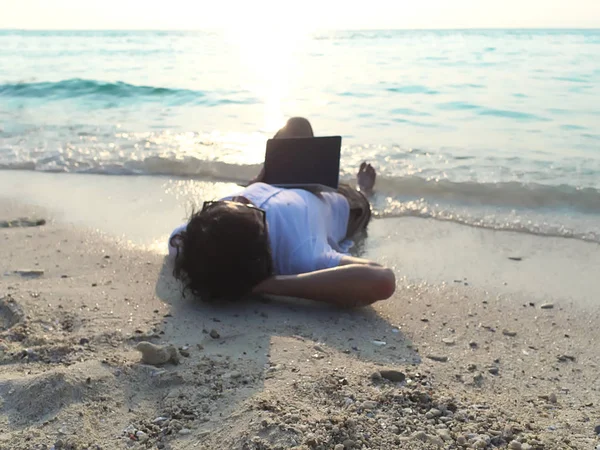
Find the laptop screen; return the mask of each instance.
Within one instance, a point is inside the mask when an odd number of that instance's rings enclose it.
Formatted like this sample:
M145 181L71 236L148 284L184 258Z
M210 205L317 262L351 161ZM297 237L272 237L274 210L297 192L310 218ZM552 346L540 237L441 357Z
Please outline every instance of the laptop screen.
M264 182L273 185L288 185L317 184L326 186L334 189L338 189L341 151L341 136L332 136L330 137L273 139L268 140L266 149L265 162L265 175Z

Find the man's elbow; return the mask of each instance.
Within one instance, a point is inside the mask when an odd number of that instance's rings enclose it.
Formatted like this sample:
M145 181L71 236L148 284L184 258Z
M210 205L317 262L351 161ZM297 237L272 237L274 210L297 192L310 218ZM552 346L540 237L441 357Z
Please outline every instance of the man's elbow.
M396 287L396 281L394 272L390 269L386 268L379 268L375 285L373 286L374 288L372 292L373 296L373 301L385 300L389 298L394 294Z

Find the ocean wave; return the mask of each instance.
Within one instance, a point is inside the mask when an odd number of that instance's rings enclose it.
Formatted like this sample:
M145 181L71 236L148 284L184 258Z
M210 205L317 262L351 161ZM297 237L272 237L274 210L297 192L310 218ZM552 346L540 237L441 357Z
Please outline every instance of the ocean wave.
M600 191L594 188L579 188L568 185L547 185L532 183L508 182L489 183L467 182L456 182L448 180L430 180L418 177L378 177L378 189L391 195L403 198L421 198L436 202L453 203L477 206L490 206L506 208L537 210L546 209L577 211L581 213L600 214Z
M373 204L375 216L383 219L391 217L417 217L450 222L472 227L575 239L600 243L600 232L595 219L600 212L600 190L592 188L578 188L566 185L553 186L530 183L507 182L497 183L458 182L444 180L432 180L413 176L397 177L379 176ZM218 161L208 161L189 156L180 158L161 156L151 156L142 160L91 162L48 159L31 162L0 163L0 169L29 170L51 172L63 172L123 176L145 175L207 180L245 184L259 172L260 164L239 165ZM579 214L595 226L568 226L569 218L574 214ZM341 181L352 183L350 178Z
M257 102L258 100L241 92L213 92L185 89L175 89L163 87L134 85L119 81L111 82L75 78L53 82L48 81L40 82L25 82L0 84L0 97L21 98L67 99L85 97L121 99L135 99L156 100L171 99L178 100L178 104L189 103L211 104L218 97L218 103L237 104L251 104Z
M405 202L392 201L392 206L374 210L375 217L381 218L414 217L454 223L460 225L497 231L507 231L546 237L555 237L573 239L600 244L600 231L586 230L559 223L553 223L546 220L533 220L526 215L510 214L485 214L475 211L458 211L446 205L442 207L429 205L426 201L421 200Z
M416 176L378 176L377 187L379 192L388 196L405 200L424 199L431 203L449 203L472 206L489 206L513 209L544 210L562 210L588 214L600 214L600 190L591 187L581 188L568 185L549 185L533 183L509 182L487 183L428 179ZM246 182L257 174L261 164L236 164L219 161L210 161L190 156L178 157L154 155L140 160L116 161L88 161L84 163L74 160L50 158L33 161L0 163L0 169L7 169L61 172L88 173L112 175L154 175L199 178L210 178L217 181ZM352 179L342 181L353 183Z

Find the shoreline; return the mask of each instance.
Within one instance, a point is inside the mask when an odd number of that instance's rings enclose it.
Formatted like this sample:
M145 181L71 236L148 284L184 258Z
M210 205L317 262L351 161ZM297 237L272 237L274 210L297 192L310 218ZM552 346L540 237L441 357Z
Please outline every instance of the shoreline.
M532 267L506 258L511 238L503 235L487 243L502 250L496 266L489 264L490 254L471 267L467 283L445 282L416 277L432 260L424 258L398 277L398 291L392 299L361 310L342 311L308 302L288 300L256 301L221 308L182 298L162 254L123 244L79 225L51 219L53 213L15 201L1 200L0 211L7 219L25 216L50 218L46 226L0 229L5 256L0 262L3 327L0 390L5 401L0 416L0 448L22 449L63 448L201 448L298 449L321 448L502 448L543 449L592 448L599 443L593 429L600 414L596 357L597 353L599 307L581 295L536 298L510 287L522 270L525 282ZM141 363L134 346L141 341L175 345L180 354L180 364L157 367ZM404 240L394 248L388 240L377 241L377 230L367 251L387 258L402 250L406 258L416 253ZM546 252L536 243L540 263L571 251L571 270L579 270L575 256L584 256L578 248L555 247ZM483 269L512 281L503 293L473 275ZM396 383L380 376L387 369L402 373L406 380ZM432 233L420 218L418 224L395 231L407 235L409 229ZM484 238L463 251L487 254ZM452 227L437 238L465 242ZM23 269L44 270L42 276L25 277L14 272ZM553 302L551 309L541 309L542 302ZM439 242L427 241L440 252Z
M369 227L367 240L356 245L353 252L383 263L395 269L399 276L435 284L464 284L505 295L524 295L537 299L557 299L593 306L598 301L595 293L600 292L600 281L596 275L600 267L600 244L568 238L536 235L518 232L480 228L441 220L416 217L374 219ZM173 229L184 221L194 206L198 207L204 199L222 197L241 188L235 184L210 181L177 179L166 177L108 177L96 175L74 175L15 172L1 182L0 199L35 206L45 210L45 217L57 225L72 225L85 230L92 230L121 245L162 255L166 254L168 237Z

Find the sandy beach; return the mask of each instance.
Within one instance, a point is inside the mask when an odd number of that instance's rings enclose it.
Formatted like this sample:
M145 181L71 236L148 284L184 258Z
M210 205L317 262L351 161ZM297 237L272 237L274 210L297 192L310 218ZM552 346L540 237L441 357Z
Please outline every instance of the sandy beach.
M135 242L134 222L128 222L120 208L135 208L151 190L130 190L111 206L106 199L111 186L118 192L119 177L84 178L103 192L105 204L88 197L89 222L69 211L83 211L84 199L73 195L55 204L47 199L52 195L18 188L44 184L56 199L59 187L50 174L28 174L27 184L19 173L8 173L0 203L2 255L0 259L1 364L0 369L0 449L118 449L141 448L188 449L426 449L431 448L592 449L599 445L600 405L598 366L600 263L598 243L493 231L416 218L373 221L365 254L395 268L399 289L392 299L361 310L341 310L294 299L249 299L234 305L214 306L182 296L163 251L152 244L180 220L185 209L184 200L136 216L144 242ZM176 348L176 357L163 364L145 364L136 348L141 341Z

